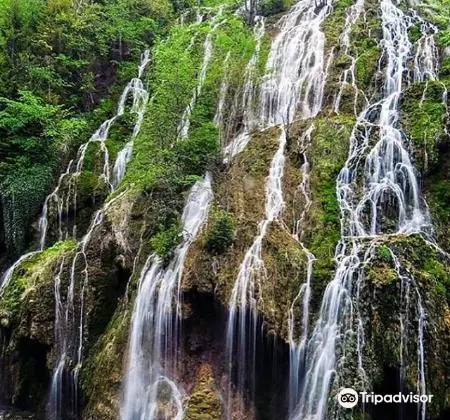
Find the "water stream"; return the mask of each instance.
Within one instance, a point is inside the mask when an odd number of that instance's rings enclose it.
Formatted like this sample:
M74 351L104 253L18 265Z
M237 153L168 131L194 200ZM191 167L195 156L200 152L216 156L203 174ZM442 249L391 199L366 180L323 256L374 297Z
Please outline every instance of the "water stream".
M202 180L198 181L192 188L186 203L182 217L183 239L181 243L176 249L172 261L164 268L158 256L150 255L141 274L133 315L123 398L120 415L121 420L149 420L161 418L179 420L183 419L183 392L176 383L175 378L182 309L180 287L185 259L191 245L196 238L207 218L209 207L213 198L211 174L207 173Z
M341 212L341 239L336 250L337 269L334 277L325 290L318 318L307 346L306 369L302 395L291 418L299 420L328 418L328 396L334 380L339 383L338 358L338 349L345 348L345 338L348 330L356 329L358 337L358 355L361 379L364 384L362 361L364 339L361 319L356 308L365 264L369 263L377 239L382 239L385 234L407 234L418 232L431 236L432 229L427 207L421 198L417 174L413 166L404 142L405 137L398 127L400 95L410 81L408 64L412 62L419 66L413 72L422 75L435 73L429 68L430 60L423 58L434 54L431 42L424 42L422 36L417 49L420 59L414 59L414 47L408 37L408 30L414 21L411 15L403 12L390 0L381 0L381 15L383 34L382 47L386 62L382 99L367 106L358 117L350 139L350 147L348 159L337 180L337 195ZM426 391L423 368L423 333L425 313L421 302L416 309L420 315L418 341L419 367L418 388ZM425 419L425 408L421 406L421 420ZM401 300L406 299L410 292L404 292ZM430 46L430 51L422 51Z
M56 187L45 199L39 222L40 237L39 242L39 250L43 250L47 244L47 236L49 225L49 214L56 214L56 219L58 226L58 240L70 238L77 238L76 213L77 203L77 182L85 164L86 152L91 144L98 144L103 156L102 172L99 177L107 184L109 189L113 190L124 176L126 166L131 157L135 137L138 135L143 119L148 99L148 94L143 84L142 78L150 59L150 53L147 49L142 55L138 70L138 77L134 78L125 86L118 103L116 115L104 121L87 142L80 146L75 160L70 160L65 171L60 176ZM111 127L118 118L123 116L125 112L136 114L136 118L131 139L118 154L114 167L112 181L110 175L109 153L106 144ZM130 98L132 103L130 110L125 109Z
M227 415L229 419L236 413L243 415L244 406L234 407L232 400L234 391L245 394L254 390L255 352L258 316L258 302L262 299L260 284L265 275L265 269L262 255L263 241L271 224L277 221L282 214L285 204L283 194L283 182L285 158L284 154L287 140L287 126L298 115L305 119L317 115L321 109L327 68L324 47L325 41L321 26L331 9L331 0L322 2L319 6L312 0L305 0L297 3L278 23L279 31L272 44L267 64L267 74L261 88L260 107L258 126L262 129L280 125L280 131L277 150L272 160L265 187L266 195L265 214L258 226L258 232L252 244L246 252L233 287L229 303L229 312L226 337L229 372L234 386L228 389ZM308 254L308 260L313 261L313 257Z

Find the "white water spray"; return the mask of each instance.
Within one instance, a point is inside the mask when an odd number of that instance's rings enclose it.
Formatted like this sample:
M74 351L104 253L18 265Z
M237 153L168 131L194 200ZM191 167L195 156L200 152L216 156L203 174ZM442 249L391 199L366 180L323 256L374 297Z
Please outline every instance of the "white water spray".
M261 107L258 125L262 128L281 126L278 148L273 158L266 183L266 196L265 215L258 225L258 233L253 243L247 251L241 264L230 298L226 340L230 377L236 372L235 384L238 391L243 392L254 387L254 363L258 315L258 302L261 298L260 281L266 275L262 254L263 241L270 225L280 217L285 205L283 196L284 154L287 140L285 127L292 122L297 114L304 118L314 117L321 110L327 66L324 57L324 35L320 27L331 9L331 1L323 2L318 8L314 0L304 0L296 4L280 21L280 31L273 42L267 65L268 73L261 90ZM230 386L228 391L227 414L229 418L236 409L242 413L243 407L231 407L232 390ZM309 257L312 265L313 256Z
M201 230L207 218L209 207L213 198L211 174L207 173L204 178L196 183L191 190L182 216L183 232L183 240L174 252L174 256L167 268L163 267L159 258L154 255L150 256L142 271L133 314L131 336L129 346L129 356L120 415L121 420L131 420L140 419L150 420L163 418L181 420L184 414L183 405L183 394L176 384L174 378L176 368L179 333L181 318L181 281L185 259L191 245Z
M224 149L225 162L226 162L244 149L250 140L252 131L257 128L259 122L258 117L255 113L255 100L257 92L257 87L255 83L256 71L260 56L261 44L265 31L265 19L260 16L256 16L254 29L255 45L255 49L245 69L242 99L239 105L243 112L242 119L242 127L239 132Z
M381 0L381 15L383 31L383 53L386 58L385 78L381 100L366 107L359 116L351 135L349 157L337 180L337 194L341 212L341 240L336 250L337 269L334 277L325 290L318 319L307 347L307 369L301 397L292 419L299 420L320 420L326 418L329 392L336 374L339 347L345 346L346 331L353 328L354 309L352 299L355 295L359 296L360 283L364 272L363 268L371 256L371 244L365 252L367 239L373 242L386 233L400 234L418 232L430 233L431 224L427 208L421 198L416 173L403 143L404 134L397 128L399 113L399 100L403 89L408 81L408 63L414 59L413 46L407 36L412 20L389 0ZM362 369L363 336L360 331L361 319L357 319L359 364ZM387 205L395 210L395 214L386 215ZM394 220L394 224L386 224L386 217ZM420 379L420 388L425 390L425 383ZM423 340L419 347L423 349ZM426 70L417 69L422 73Z
M179 139L182 139L188 136L191 120L191 115L195 107L197 100L201 93L205 82L207 73L213 54L213 35L218 26L224 22L217 20L221 17L223 8L220 6L218 13L214 19L211 28L206 37L203 45L204 53L200 71L197 80L197 85L193 90L190 102L186 107L178 127Z
M116 115L104 121L88 141L79 147L76 159L70 161L66 169L59 178L57 186L46 198L43 206L39 223L40 238L39 243L39 250L43 250L46 245L49 222L49 211L57 214L58 232L58 241L71 237L76 238L77 233L76 222L77 192L77 181L82 172L88 147L92 144L98 144L103 156L102 172L99 176L112 191L124 175L126 165L130 159L134 140L140 130L148 99L148 94L143 86L141 78L149 61L149 51L147 50L143 53L138 69L138 77L131 80L124 89L119 100ZM127 101L132 98L131 112L137 114L131 141L126 144L123 150L119 154L114 167L114 180L110 180L110 170L109 153L106 144L108 139L109 131L115 120L125 114ZM70 232L69 223L74 223ZM68 219L72 216L73 220Z

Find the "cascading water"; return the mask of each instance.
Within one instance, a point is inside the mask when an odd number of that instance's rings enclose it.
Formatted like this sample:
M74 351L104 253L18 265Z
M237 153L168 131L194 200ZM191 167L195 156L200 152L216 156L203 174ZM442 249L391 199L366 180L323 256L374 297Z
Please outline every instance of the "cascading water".
M193 90L192 96L190 102L186 107L182 117L178 128L179 138L180 139L187 137L190 127L190 121L191 115L196 105L197 99L200 95L206 80L207 73L213 54L213 35L217 27L222 24L222 21L218 21L222 14L223 7L220 7L218 12L213 21L212 26L206 37L203 45L204 53L202 63L197 81L197 85Z
M57 216L58 230L58 241L71 237L76 238L77 234L76 223L76 214L77 188L76 184L85 163L85 158L89 145L98 143L104 157L102 172L99 177L113 190L121 180L125 172L126 165L131 157L134 140L140 130L148 99L148 94L143 85L142 79L145 69L149 62L149 52L147 49L142 55L138 70L138 77L131 80L124 89L119 100L116 115L104 121L88 141L79 147L76 159L69 162L66 170L62 173L54 190L45 199L39 222L40 239L39 244L39 250L43 250L46 245L49 222L48 218L49 212L55 212ZM111 184L110 175L109 153L106 144L110 129L115 120L125 114L127 102L131 95L132 101L130 112L137 115L131 139L119 153L114 166L114 176ZM70 233L69 229L69 215L73 210L73 225Z
M211 174L207 173L203 179L199 181L192 187L182 216L183 232L183 240L175 250L173 259L165 269L157 256L151 255L147 261L141 274L133 315L127 369L120 418L124 420L144 419L149 420L163 418L181 420L184 413L183 409L182 392L177 386L174 380L181 315L181 299L180 286L185 259L191 245L201 230L207 218L209 207L213 198ZM161 394L164 400L160 402Z
M39 252L37 251L32 251L21 256L12 266L8 268L1 278L0 281L0 296L11 280L15 270L21 263L34 255L35 255Z
M246 392L254 387L254 366L258 299L261 299L259 285L261 278L266 274L262 254L263 241L270 225L280 217L284 208L283 189L283 181L285 159L284 152L286 145L286 126L293 121L297 113L303 118L314 117L321 110L327 68L324 56L324 35L320 27L331 9L331 0L321 3L318 8L314 0L299 1L280 21L280 31L273 42L267 65L267 76L261 88L261 107L258 124L262 129L274 126L281 126L279 144L271 164L266 184L266 196L265 215L258 225L258 233L243 259L230 297L226 339L230 375L238 392ZM231 385L228 391L227 416L232 418L232 411L238 411L242 415L243 407L232 407L232 390ZM311 265L314 257L307 253Z
M262 86L261 105L261 125L286 125L292 122L298 112L304 118L314 117L321 110L327 68L324 55L325 37L320 27L331 10L332 0L325 0L319 3L311 0L301 0L279 21L280 31L273 42L267 65L269 73Z
M333 381L338 382L338 349L345 348L345 338L349 329L356 328L358 340L358 365L362 383L365 379L362 364L363 339L362 319L354 319L356 306L365 266L372 257L374 247L382 240L385 234L407 234L416 232L431 235L431 223L427 208L421 197L416 173L403 143L404 135L397 127L399 115L399 101L403 89L408 82L408 65L412 60L419 66L413 71L425 78L435 72L429 68L430 60L424 59L431 51L420 51L426 45L431 46L431 42L419 41L418 54L423 58L414 60L413 47L408 38L408 30L413 21L412 15L403 13L391 0L381 0L381 14L383 33L383 54L386 61L385 77L381 101L369 105L361 112L351 135L349 157L337 180L337 195L341 213L341 239L336 250L337 269L334 278L326 287L317 321L307 346L306 369L301 397L291 419L324 419L328 412L328 397ZM425 393L423 354L423 333L425 314L419 293L417 312L420 316L418 354L419 363L418 388ZM426 407L420 407L420 419L425 420ZM395 214L386 214L388 207L395 210ZM387 217L396 224L385 222Z
M367 105L367 99L362 91L358 87L356 81L356 69L357 57L351 56L351 48L350 35L355 24L360 17L364 12L364 6L365 0L357 0L356 3L349 7L346 14L345 26L340 38L343 49L343 54L351 59L349 67L342 72L340 79L340 87L335 99L333 107L335 112L339 114L339 110L343 93L346 88L351 87L354 95L354 103L353 101L355 115L357 115L358 98L362 95Z
M130 112L136 114L137 116L131 139L127 142L125 146L118 154L114 165L113 174L113 186L116 187L120 182L125 174L126 167L131 158L135 139L140 131L147 105L149 99L149 95L143 84L143 74L150 60L150 50L145 50L141 57L141 61L138 70L138 76L130 81L125 89L121 99L124 103L119 105L124 109L129 92L133 92L132 100L133 100Z
M230 372L234 369L238 372L236 385L239 390L243 390L248 380L247 361L254 359L257 322L257 303L260 279L264 276L264 264L262 256L262 250L263 240L271 222L275 221L281 214L285 205L282 193L282 180L284 171L286 134L283 128L278 149L272 161L266 185L266 199L265 218L260 221L258 228L259 232L250 248L246 252L244 259L240 266L238 275L232 290L229 306L226 341ZM230 389L227 394L230 399L232 394ZM230 400L227 408L230 412ZM250 369L254 373L254 365Z
M55 348L58 359L51 383L46 411L47 418L54 420L70 415L76 415L78 375L82 365L84 334L84 297L89 277L86 250L94 230L101 222L108 207L123 194L119 195L105 204L100 210L96 211L86 234L77 245L75 255L70 266L65 265L65 259L61 261L59 271L55 277ZM58 240L70 237L76 238L76 224L74 223L70 234L68 217L72 206L75 213L77 196L76 189L76 180L82 172L88 146L93 143L98 143L103 156L103 164L100 176L111 189L109 154L106 145L110 128L116 119L125 113L128 99L132 98L131 113L137 114L131 140L119 154L116 166L114 184L118 183L123 175L132 150L133 141L139 132L148 99L148 95L142 84L142 77L149 60L149 51L144 51L138 70L138 77L130 81L122 92L115 116L105 121L85 144L79 147L76 160L70 160L65 171L60 175L57 185L51 194L46 197L39 222L40 237L37 250L23 255L4 273L1 280L0 294L11 280L16 269L24 261L44 250L46 243L49 224L48 215L50 210L56 209ZM78 314L75 306L77 264L81 261L84 266L81 271L82 277ZM65 298L61 293L61 277L64 269L70 267L70 279ZM63 225L66 217L66 226Z
M89 269L87 253L87 249L95 229L103 220L107 210L114 202L124 196L124 191L106 203L101 209L96 211L87 233L77 245L72 261L66 265L64 257L61 261L59 270L55 277L55 347L58 358L51 383L46 411L46 419L51 420L65 418L69 415L77 415L78 409L78 379L83 360L83 349L85 329L84 312L84 298L89 279ZM61 281L64 268L69 268L70 276L65 297L61 292ZM79 309L76 308L76 293L78 266L81 261L82 267L80 272L81 278L79 285Z
M303 158L303 163L301 168L302 176L302 180L299 189L304 202L302 211L298 220L295 224L293 231L293 238L298 241L307 258L307 272L305 281L301 286L297 295L294 299L291 305L288 316L288 336L290 361L288 394L289 400L288 412L291 413L294 409L300 396L302 373L304 369L306 344L308 336L309 322L309 308L311 293L311 283L313 264L316 258L303 243L303 226L307 215L312 204L310 192L310 166L307 152L311 144L311 136L316 127L312 123L300 139L299 145ZM298 339L296 332L296 305L301 303L301 330Z
M226 162L244 149L250 140L252 130L256 128L259 123L254 111L254 102L257 91L255 84L256 69L259 60L262 40L265 33L265 19L260 16L256 16L254 29L255 41L255 50L248 63L245 70L242 99L240 105L243 111L242 122L242 127L240 131L224 149L225 162Z
M219 129L221 141L223 141L223 137L222 132L225 125L224 122L224 109L227 95L229 87L228 72L228 64L230 56L230 52L229 50L224 61L224 75L221 84L219 95L219 99L216 111L214 118L214 123L216 123Z
M95 228L101 223L109 206L123 195L122 193L106 203L95 212L87 232L76 247L75 254L70 264L65 265L65 260L61 260L59 272L55 277L55 347L58 358L52 378L46 410L47 419L58 419L77 414L78 388L78 377L82 365L85 328L84 311L84 298L89 279L88 262L86 251ZM110 181L109 155L105 143L108 138L109 129L116 119L125 113L127 102L131 95L132 101L130 112L137 115L131 139L119 153L114 169L114 186L119 183L124 174L126 165L130 159L134 140L139 133L148 100L148 94L143 86L142 79L145 69L149 62L149 51L147 50L142 54L137 77L131 80L124 89L119 101L116 115L104 122L89 140L79 148L76 160L70 161L65 172L59 178L56 188L45 200L39 224L40 231L39 252L45 248L48 225L48 217L49 205L55 205L57 211L58 233L59 240L70 235L67 229L64 236L63 222L64 212L68 218L71 200L76 211L76 178L81 174L88 145L98 141L104 157L101 177L114 188ZM65 297L61 292L61 279L65 267L71 272ZM79 296L79 310L76 307L77 274L82 263ZM69 178L67 191L62 192L67 178ZM76 237L76 225L74 225L71 236ZM18 264L10 268L10 276ZM25 254L19 261L27 257Z

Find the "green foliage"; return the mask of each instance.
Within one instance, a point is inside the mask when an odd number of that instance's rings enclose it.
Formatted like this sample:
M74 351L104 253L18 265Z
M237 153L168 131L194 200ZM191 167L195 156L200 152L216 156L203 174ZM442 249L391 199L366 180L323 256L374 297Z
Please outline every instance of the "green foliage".
M420 24L414 24L416 25L412 25L408 30L408 33L410 41L413 43L414 43L420 39L421 35L421 28Z
M319 118L314 121L315 129L312 135L312 141L309 151L309 157L311 166L310 179L311 185L312 205L310 209L311 215L304 228L305 240L306 245L318 259L314 264L313 298L313 305L318 305L325 286L330 280L335 268L334 255L335 249L340 237L340 211L336 195L336 179L347 158L348 148L348 140L355 121L353 117L342 115L331 118ZM301 135L308 126L304 125L298 135Z
M447 266L446 268L441 262L434 259L428 259L424 265L424 271L435 280L436 284L435 285L437 291L446 298L447 302L450 302L450 273Z
M442 46L450 46L450 0L425 0L417 5L416 6L425 17L430 21L438 26L440 30L438 34L438 38L439 42Z
M450 202L450 179L449 181L448 176L442 169L433 175L427 184L427 199L430 209L439 243L448 253L450 250L450 208L448 203Z
M188 174L201 175L210 162L211 162L219 155L218 132L217 127L211 122L207 122L197 129L186 139L176 144L176 147L174 148L175 158L178 163L180 169Z
M356 76L358 85L362 90L366 91L370 84L376 72L381 53L378 41L381 37L381 22L378 15L378 3L373 3L368 5L367 9L364 15L364 19L359 19L353 28L351 35L353 47L355 51L355 57L357 57L356 70Z
M388 263L392 261L392 258L391 253L389 247L383 244L384 245L380 245L378 249L378 255L381 261Z
M278 14L288 9L294 2L291 0L264 0L258 3L258 10L259 8L258 14L264 16L268 16Z
M210 21L197 24L177 25L173 27L167 40L158 44L154 50L154 60L152 70L149 77L153 90L152 100L149 105L146 118L135 144L133 159L128 167L126 176L120 188L131 188L148 191L158 184L162 178L176 190L192 184L193 176L200 176L212 164L220 154L218 129L213 123L221 83L226 71L230 84L229 91L234 92L239 87L246 64L254 51L255 43L251 28L247 27L241 18L233 15L225 10L222 23L211 33L212 53L200 95L196 96L194 107L190 111L190 125L188 135L180 139L180 123L186 108L190 103L194 91L197 87L199 74L203 63L205 40L214 24ZM227 66L223 65L226 55L230 52Z
M427 172L437 164L439 156L439 145L446 140L445 131L445 120L446 110L443 101L444 86L439 82L429 82L427 83L417 83L412 86L406 91L402 108L402 123L412 142L414 155L418 169L423 172Z
M117 98L125 83L136 74L136 64L143 49L152 45L158 37L163 36L173 18L172 4L167 0L111 0L83 3L66 0L0 0L0 179L4 237L7 249L13 253L21 253L26 242L25 229L35 216L65 155L74 151L82 141L86 141L97 125L115 111ZM110 150L112 160L123 142L123 138L112 142ZM91 158L91 168L95 164Z
M210 254L221 254L227 250L234 242L236 226L235 221L229 213L221 209L214 217L214 223L206 238L205 247Z
M0 197L1 207L3 214L3 227L5 234L5 241L9 250L19 252L24 248L27 239L25 227L30 218L38 212L43 197L50 186L52 178L52 172L51 168L41 164L19 167L11 171L2 180L0 184Z
M65 119L66 114L59 106L47 104L40 98L27 91L20 91L18 100L0 98L0 154L1 158L0 169L0 197L6 246L9 251L18 252L23 249L26 242L25 228L30 219L38 212L40 204L51 185L53 172L57 163L57 149L61 142L54 142L59 133L63 134L62 138L69 142L74 133L85 126L77 120Z
M182 236L180 227L178 224L173 226L166 230L161 231L152 237L150 242L153 250L162 260L164 265L168 264L173 257L173 253L176 247L180 243Z

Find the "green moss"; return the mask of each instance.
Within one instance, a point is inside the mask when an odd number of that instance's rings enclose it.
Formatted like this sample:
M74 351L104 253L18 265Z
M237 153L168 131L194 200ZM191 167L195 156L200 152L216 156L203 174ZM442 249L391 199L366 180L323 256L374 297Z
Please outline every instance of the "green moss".
M378 249L378 255L381 261L387 263L391 262L392 258L391 253L389 249L386 245L381 245Z
M408 29L408 33L410 42L414 43L418 41L421 37L422 34L421 27L420 23L417 23L413 25Z
M333 3L333 9L330 14L325 21L323 25L323 31L325 35L326 40L326 44L329 48L338 46L340 42L340 36L345 25L346 12L347 8L355 2L352 0L342 0Z
M440 171L426 183L427 197L438 239L440 245L444 247L447 251L450 251L450 211L448 203L450 202L450 180L441 178L446 177L446 173Z
M265 182L273 156L277 149L280 131L275 127L263 132L254 133L247 147L233 159L231 166L222 172L217 171L215 175L215 193L216 201L210 211L209 222L197 241L191 246L185 266L183 280L183 290L199 290L205 293L212 293L215 289L218 294L218 298L224 305L228 302L230 293L239 270L239 266L248 248L252 243L257 232L258 223L264 215L265 205ZM236 233L233 244L211 258L210 254L205 252L206 242L215 227L216 208L223 209L233 221Z
M266 330L287 340L287 315L293 302L306 278L308 264L306 255L297 241L293 239L289 232L276 225L272 225L269 230L263 243L263 250L264 270L261 274L261 279L258 281L260 289L260 311L264 318L264 323ZM294 309L296 321L301 322L301 304Z
M429 408L430 418L435 418L447 407L448 383L444 380L449 368L441 362L448 359L449 349L445 343L450 336L449 309L448 295L450 274L447 257L424 240L420 234L406 236L401 235L383 238L373 253L372 262L365 267L366 277L361 289L361 298L364 302L370 299L370 307L362 306L364 322L370 324L366 341L370 346L372 352L370 357L371 369L378 371L384 367L399 369L400 357L399 351L402 334L407 334L406 346L402 360L407 368L407 384L412 390L416 385L417 323L418 315L418 292L426 313L425 346L428 392L436 396ZM393 261L388 261L383 258L383 248L389 248L396 255L401 275L408 277L409 291L408 322L403 333L400 327L400 313L406 302L401 297L406 291L402 282L407 281L399 275ZM374 376L371 371L366 371L370 378ZM383 377L379 376L375 383Z
M100 177L93 173L89 171L82 171L76 180L77 191L77 195L81 204L84 201L88 198L93 198L97 197L102 196L106 197L108 189L105 183Z
M365 7L365 19L359 19L354 26L351 33L352 47L355 52L354 56L357 57L356 70L356 76L358 87L367 93L376 72L381 53L378 41L381 37L381 22L378 13L378 2L369 1Z
M313 122L315 129L312 134L312 141L308 153L310 164L310 178L312 205L302 228L305 244L316 257L313 274L314 278L313 285L316 304L320 304L319 299L324 287L331 279L335 266L333 258L336 246L340 238L340 211L336 196L336 179L346 160L348 151L348 143L355 120L351 117L342 115L329 118L317 118ZM306 123L302 123L297 129L299 137L307 127Z
M95 345L91 349L83 365L81 372L81 386L84 393L88 398L87 404L83 411L85 418L92 418L104 420L111 420L116 418L120 408L120 388L122 380L123 370L123 357L127 349L128 335L130 325L132 304L123 301L119 305L117 310L104 332Z
M356 75L357 81L359 86L364 87L368 87L373 79L378 63L380 56L380 50L378 46L373 42L369 42L365 45L360 45L361 52L358 56L356 67Z
M426 83L416 83L406 90L402 106L402 117L401 122L405 130L408 134L412 142L416 167L423 172L433 170L433 166L438 162L439 156L439 145L445 140L445 118L446 110L443 101L443 87L441 82L434 81L430 81Z
M226 70L230 95L239 88L245 67L255 48L255 42L252 29L243 22L242 18L225 9L223 13L227 16L211 35L213 44L212 53L201 92L190 115L190 123L188 136L180 140L179 133L181 118L191 100L193 89L197 87L197 77L203 61L204 49L204 41L212 26L212 21L207 21L200 24L178 25L173 28L167 41L158 45L154 52L154 64L149 76L150 82L154 89L152 96L140 134L136 139L132 160L128 166L126 176L116 193L126 188L132 188L136 190L151 189L158 178L176 175L176 182L182 183L185 178L194 175L201 175L207 168L214 165L219 153L219 134L216 126L213 122L221 83ZM226 67L222 64L229 52L229 56Z
M42 252L38 253L23 261L15 270L12 278L9 283L3 291L0 301L0 317L2 320L2 324L7 324L8 326L19 321L21 311L28 309L23 307L24 302L28 302L39 287L45 284L53 282L57 264L63 256L68 254L75 248L76 242L71 240L56 243L51 247Z
M257 6L259 10L259 14L263 16L269 16L278 14L288 9L295 2L292 0L262 0Z
M211 367L207 364L203 364L200 369L197 375L197 381L191 394L189 397L184 418L186 420L218 420L222 418L223 412L223 405L221 397L218 391L217 391Z
M426 19L426 20L438 26L439 30L438 36L437 38L441 46L446 46L450 45L450 34L448 29L450 22L450 4L449 0L425 0L419 3L415 7Z

